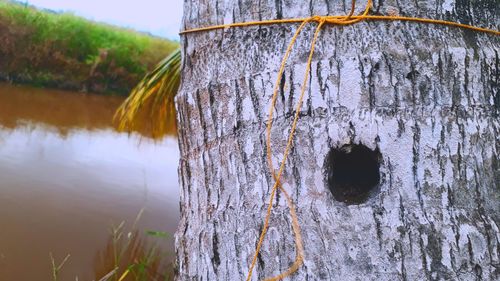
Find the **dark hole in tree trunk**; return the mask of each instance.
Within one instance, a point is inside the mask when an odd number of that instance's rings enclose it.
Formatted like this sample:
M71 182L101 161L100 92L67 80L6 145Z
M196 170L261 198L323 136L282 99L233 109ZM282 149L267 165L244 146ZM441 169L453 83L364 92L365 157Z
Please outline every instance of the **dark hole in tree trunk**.
M327 184L334 197L338 201L343 202L349 205L365 203L373 193L378 191L378 187L380 180L380 173L379 173L381 154L378 148L373 150L361 144L346 144L339 148L332 148L327 156L326 163Z

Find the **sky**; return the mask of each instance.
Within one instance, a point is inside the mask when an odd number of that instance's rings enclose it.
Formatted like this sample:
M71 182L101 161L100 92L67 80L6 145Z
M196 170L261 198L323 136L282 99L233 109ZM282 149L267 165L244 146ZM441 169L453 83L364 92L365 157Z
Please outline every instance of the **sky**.
M57 11L70 11L77 15L97 21L104 22L112 24L135 29L140 31L149 32L155 35L171 39L177 40L182 17L182 4L183 0L22 0L19 2L27 2L32 5Z

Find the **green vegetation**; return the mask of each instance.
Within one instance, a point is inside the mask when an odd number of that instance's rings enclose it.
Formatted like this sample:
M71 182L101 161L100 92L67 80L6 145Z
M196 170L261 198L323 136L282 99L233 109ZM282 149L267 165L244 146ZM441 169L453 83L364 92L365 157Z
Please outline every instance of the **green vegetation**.
M145 231L145 237L138 229L137 225L144 212L143 208L139 213L129 231L123 221L118 225L112 225L110 229L110 237L106 247L99 254L94 272L94 280L103 281L168 281L173 280L173 265L171 261L173 254L161 250L160 244L165 242L170 235L164 232L151 230ZM50 256L52 271L52 281L58 281L60 273L64 270L63 267L69 262L70 256L69 254L58 264L50 252Z
M126 231L123 221L117 226L112 226L111 231L111 236L106 250L101 253L101 268L96 268L96 280L109 281L123 281L127 280L132 281L149 281L153 280L164 281L168 281L173 279L173 265L167 261L172 254L162 252L158 243L148 243L140 234L136 227L137 219L131 231ZM148 231L147 235L152 238L163 239L169 237L166 233L154 231ZM142 210L138 217L142 216ZM103 275L104 271L108 274Z
M48 11L41 11L29 6L6 1L0 0L0 80L5 80L42 86L102 93L111 93L127 94L156 63L178 48L178 42L169 41L129 30L89 21L71 14L66 13L60 14Z
M52 279L53 281L57 281L58 279L59 274L63 267L66 263L70 257L70 255L68 254L59 265L56 266L56 263L52 253L50 253L50 257L52 266Z

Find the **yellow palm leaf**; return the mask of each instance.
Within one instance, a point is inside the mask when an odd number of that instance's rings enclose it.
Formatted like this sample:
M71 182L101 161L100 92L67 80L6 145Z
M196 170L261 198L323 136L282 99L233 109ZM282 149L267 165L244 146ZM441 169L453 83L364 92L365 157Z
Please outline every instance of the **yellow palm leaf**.
M156 68L144 77L117 111L114 118L118 125L119 131L131 131L143 125L140 116L149 115L148 119L150 122L151 132L154 138L159 138L172 131L172 120L175 120L175 110L174 99L180 85L181 73L181 53L179 48L158 64Z

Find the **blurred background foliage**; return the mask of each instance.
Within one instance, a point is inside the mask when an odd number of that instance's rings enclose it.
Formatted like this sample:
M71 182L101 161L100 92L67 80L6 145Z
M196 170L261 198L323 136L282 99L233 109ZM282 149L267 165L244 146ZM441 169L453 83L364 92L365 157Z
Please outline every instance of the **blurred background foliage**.
M142 33L101 23L92 22L68 13L57 13L49 11L41 11L29 6L4 0L0 0L0 80L31 84L40 86L101 93L114 93L127 95L148 71L153 69L156 64L178 48L178 42L172 41Z

